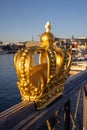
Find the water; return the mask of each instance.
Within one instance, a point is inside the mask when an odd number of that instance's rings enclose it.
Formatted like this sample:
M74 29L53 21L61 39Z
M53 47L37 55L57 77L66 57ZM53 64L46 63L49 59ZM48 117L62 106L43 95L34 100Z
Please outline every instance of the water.
M14 63L13 58L14 60L14 54L3 54L5 55L0 55L0 112L1 112L20 102L21 100L20 93L17 87L17 79L16 72L14 67Z
M17 87L17 78L16 71L14 65L14 54L3 54L5 55L0 55L0 112L1 112L20 102L21 102L21 98L19 90ZM38 63L38 59L37 61L38 57L38 53L36 56L34 56L35 65L39 64Z

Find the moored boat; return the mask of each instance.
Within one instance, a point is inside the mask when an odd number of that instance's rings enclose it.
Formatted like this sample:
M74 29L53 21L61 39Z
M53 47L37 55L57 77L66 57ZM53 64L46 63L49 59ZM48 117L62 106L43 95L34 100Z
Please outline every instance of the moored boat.
M70 75L73 75L85 70L86 68L87 70L87 63L84 59L84 61L80 61L72 62L72 64L70 68Z

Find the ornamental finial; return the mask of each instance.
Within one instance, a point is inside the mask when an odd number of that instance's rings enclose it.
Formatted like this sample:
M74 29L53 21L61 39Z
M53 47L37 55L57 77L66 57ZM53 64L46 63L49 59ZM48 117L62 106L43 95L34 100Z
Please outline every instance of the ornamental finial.
M45 26L46 32L50 32L51 27L51 23L49 22L47 22Z

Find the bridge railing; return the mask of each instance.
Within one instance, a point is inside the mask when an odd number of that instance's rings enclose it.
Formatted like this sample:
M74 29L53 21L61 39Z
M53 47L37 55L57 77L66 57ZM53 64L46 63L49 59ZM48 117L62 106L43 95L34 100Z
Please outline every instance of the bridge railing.
M63 126L62 124L61 129L66 130L71 130L69 129L76 130L82 130L83 127L85 130L87 129L87 104L86 106L87 100L87 86L86 88L87 80L87 70L86 70L74 76L68 78L68 79L66 82L64 91L62 96L61 96L47 108L41 110L37 110L34 102L22 102L1 113L0 116L0 130L35 130L39 129L44 130L48 129L49 130L54 130L58 129L61 120L63 122ZM79 106L81 94L82 91L83 93L83 105L82 103L83 108L79 111L83 111L82 120L82 129L79 125L77 120L77 114L79 110ZM76 107L74 113L73 112L71 101L71 99L76 95L74 94L78 94L78 97L76 103Z

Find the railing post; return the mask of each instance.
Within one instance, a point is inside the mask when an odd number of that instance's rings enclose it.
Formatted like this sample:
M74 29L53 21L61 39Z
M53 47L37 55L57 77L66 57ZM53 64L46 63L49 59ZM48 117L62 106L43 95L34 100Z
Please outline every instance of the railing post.
M65 104L64 109L64 116L65 126L65 130L70 130L70 100Z
M84 90L85 91L83 99L83 130L87 130L87 85L85 85Z

